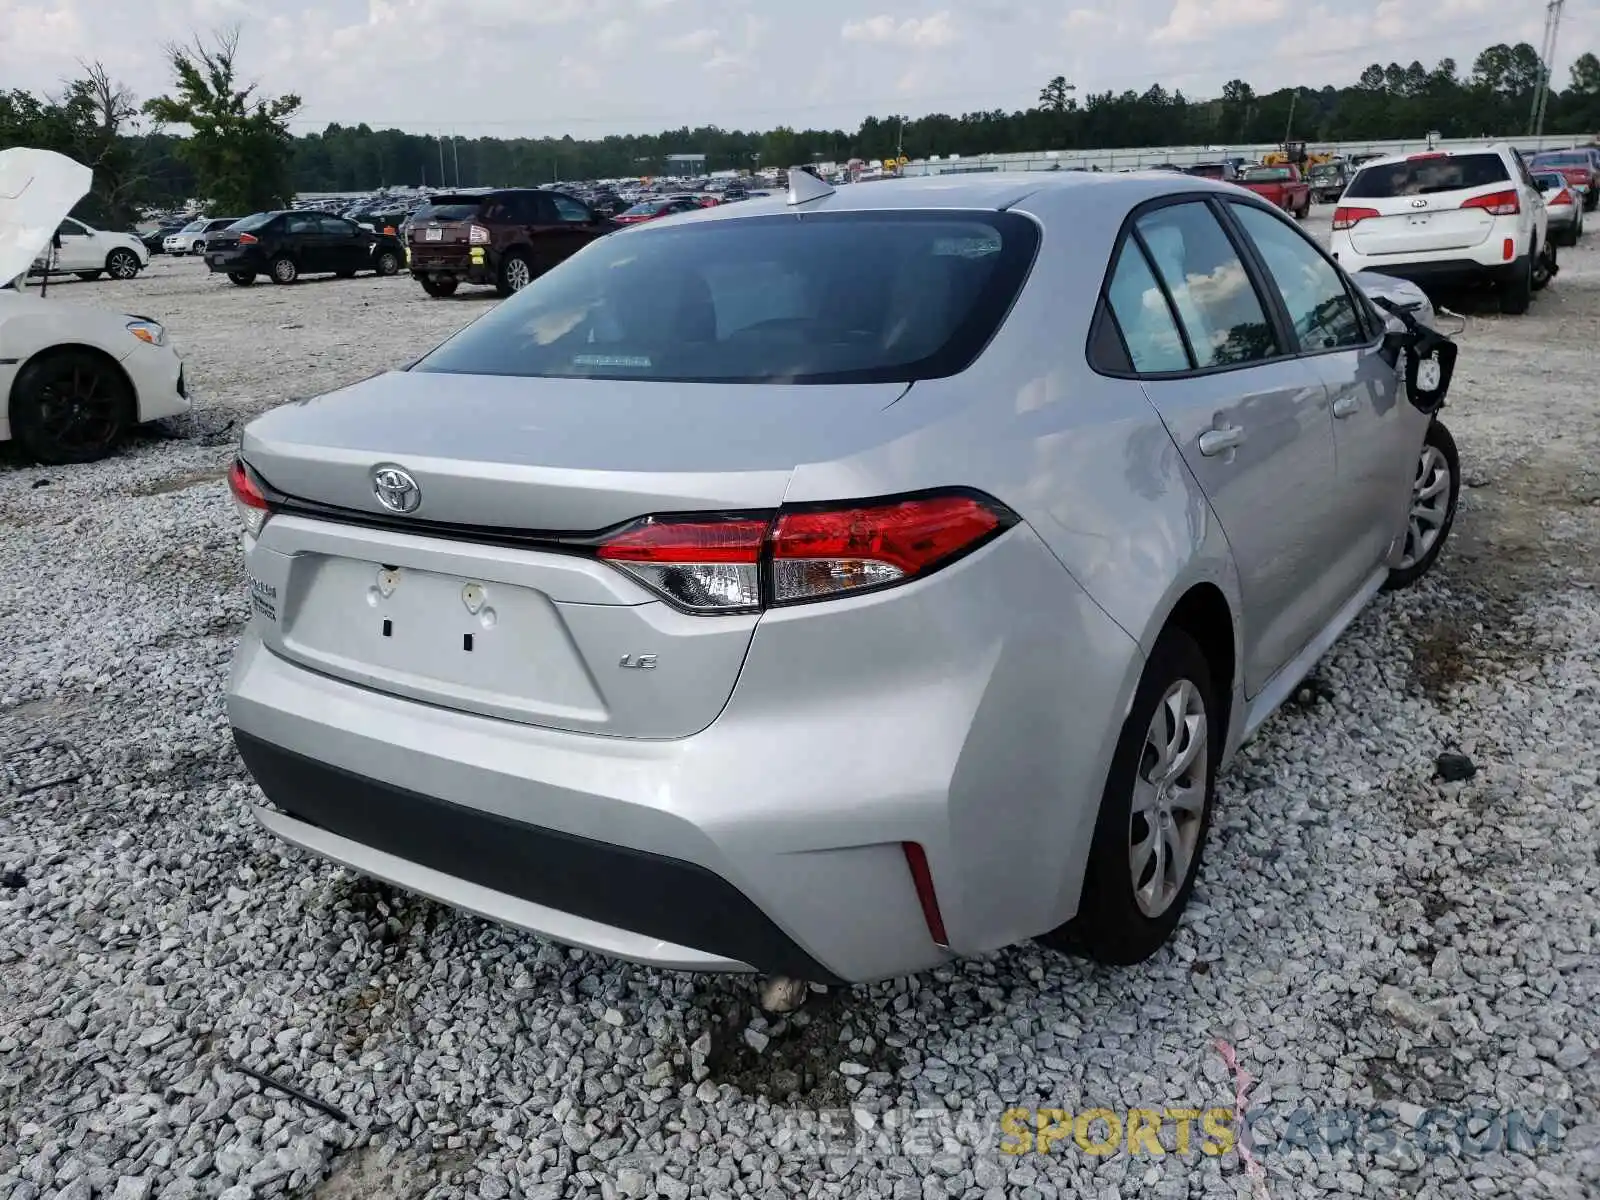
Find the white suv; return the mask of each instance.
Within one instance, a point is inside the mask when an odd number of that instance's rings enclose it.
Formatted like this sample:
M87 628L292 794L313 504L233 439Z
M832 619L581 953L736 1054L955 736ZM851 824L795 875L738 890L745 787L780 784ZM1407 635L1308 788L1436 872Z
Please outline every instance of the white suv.
M1532 292L1544 287L1556 271L1555 249L1547 235L1547 215L1543 196L1516 150L1504 144L1381 158L1365 163L1342 194L1334 215L1330 252L1347 272L1374 271L1404 278L1421 285L1491 281L1499 286L1501 311L1517 315L1527 310Z

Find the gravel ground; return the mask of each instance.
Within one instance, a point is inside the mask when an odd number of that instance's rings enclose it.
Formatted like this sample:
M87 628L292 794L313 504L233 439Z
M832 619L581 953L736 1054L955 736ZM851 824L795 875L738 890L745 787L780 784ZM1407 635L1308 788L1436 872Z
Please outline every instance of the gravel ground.
M1223 781L1214 836L1190 914L1171 947L1139 969L1098 969L1028 946L891 984L815 996L796 1017L761 1019L748 981L664 975L544 944L315 862L258 831L245 813L255 794L228 740L221 695L231 645L246 615L234 519L220 480L240 419L403 361L486 309L492 299L428 300L404 277L233 289L190 261L162 261L134 283L57 284L59 298L121 305L165 320L189 362L196 416L84 470L0 467L0 1197L333 1197L947 1196L1018 1197L1586 1196L1600 1191L1600 779L1600 576L1599 250L1584 245L1525 319L1473 312L1447 414L1469 474L1454 544L1434 579L1367 612ZM1095 1155L1068 1136L1043 1153L1001 1154L1003 1109L1232 1109L1246 1084L1255 1148L1207 1155L1164 1120L1163 1145ZM1468 755L1477 773L1460 783L1434 777L1443 751ZM248 1069L297 1087L335 1111L263 1087ZM1109 1131L1100 1121L1079 1131L1091 1147Z

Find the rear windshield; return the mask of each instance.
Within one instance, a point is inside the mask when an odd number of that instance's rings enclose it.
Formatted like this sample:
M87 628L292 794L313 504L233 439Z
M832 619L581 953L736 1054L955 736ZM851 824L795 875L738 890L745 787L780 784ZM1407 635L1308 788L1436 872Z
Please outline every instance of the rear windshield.
M413 216L413 221L458 221L471 219L479 212L481 197L463 197L441 196L433 198L418 209Z
M629 208L623 215L636 215L641 216L654 215L672 202L668 200L655 200L638 203Z
M1571 151L1569 152L1541 153L1533 157L1533 163L1538 166L1587 166L1591 160L1586 152Z
M1346 189L1345 198L1386 198L1421 195L1471 189L1508 181L1510 177L1500 156L1492 152L1448 156L1416 158L1363 168Z
M1310 168L1310 174L1314 177L1323 178L1337 175L1340 171L1341 167L1335 164L1320 164Z
M1536 172L1532 173L1535 181L1544 189L1565 187L1567 182L1565 177L1557 172Z
M1023 284L1038 244L1037 227L1022 215L990 212L857 212L778 216L639 228L602 238L536 280L423 359L416 370L471 374L744 383L868 383L936 378L963 371L992 337Z
M270 211L252 214L233 223L231 229L239 231L248 231L261 228L273 220L279 214Z
M207 222L206 218L192 220L181 228L179 232L199 232L205 229Z
M1243 179L1247 182L1274 182L1287 181L1292 177L1289 168L1279 167L1260 167L1246 169Z

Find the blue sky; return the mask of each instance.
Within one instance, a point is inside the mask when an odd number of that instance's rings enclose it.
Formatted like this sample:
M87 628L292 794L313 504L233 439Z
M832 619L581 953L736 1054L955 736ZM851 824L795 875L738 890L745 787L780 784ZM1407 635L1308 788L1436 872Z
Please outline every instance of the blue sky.
M297 91L306 101L301 130L337 121L433 132L592 136L708 123L749 129L779 125L853 128L864 115L1027 107L1050 76L1064 73L1081 91L1163 86L1206 97L1235 75L1260 87L1351 82L1368 62L1456 57L1465 69L1480 48L1497 41L1542 40L1543 0L963 0L923 4L910 0L349 0L0 0L0 87L56 88L81 59L100 59L142 98L167 85L160 45L195 31L240 24L244 70L270 92ZM1600 46L1600 14L1588 5L1567 14L1557 57L1558 82L1577 53Z

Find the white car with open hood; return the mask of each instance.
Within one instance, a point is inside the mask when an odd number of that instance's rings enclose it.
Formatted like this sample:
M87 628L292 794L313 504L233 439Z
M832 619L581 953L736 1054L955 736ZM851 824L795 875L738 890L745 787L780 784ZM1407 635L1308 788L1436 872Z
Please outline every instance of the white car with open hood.
M27 287L27 273L77 201L88 192L93 175L87 167L52 152L17 147L0 152L0 442L15 438L34 459L51 464L93 461L109 453L130 426L189 410L182 364L162 325L151 317L109 311L36 294Z

